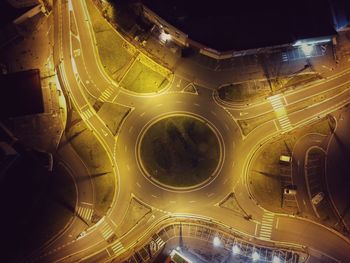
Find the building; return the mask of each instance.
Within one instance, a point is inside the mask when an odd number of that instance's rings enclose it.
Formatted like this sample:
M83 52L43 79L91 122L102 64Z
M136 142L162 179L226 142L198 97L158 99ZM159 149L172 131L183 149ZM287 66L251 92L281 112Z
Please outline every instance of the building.
M306 45L314 45L332 41L332 38L336 36L336 29L345 23L342 19L335 27L333 14L337 13L340 5L333 7L337 12L332 12L328 0L296 0L287 5L282 1L271 0L263 1L258 4L251 0L236 2L221 0L214 4L205 2L178 0L163 1L155 0L142 0L142 15L159 29L161 41L170 39L182 47L192 47L198 49L200 53L216 59L222 59L264 52L272 52L277 49Z

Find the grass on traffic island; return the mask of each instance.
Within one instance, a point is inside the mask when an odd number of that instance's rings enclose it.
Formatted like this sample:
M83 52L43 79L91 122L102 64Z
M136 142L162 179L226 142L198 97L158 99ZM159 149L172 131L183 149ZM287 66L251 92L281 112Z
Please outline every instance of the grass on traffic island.
M73 111L72 114L72 123L74 123L67 133L67 138L77 153L84 162L88 169L94 186L95 197L94 204L94 220L97 220L106 213L111 206L114 194L116 184L115 179L110 161L105 150L92 131L91 132L83 121L82 121L77 113Z
M171 72L151 59L141 53L134 47L123 39L112 27L102 15L98 9L93 4L92 0L88 0L86 3L95 34L98 50L101 62L107 73L111 78L120 83L122 87L133 92L142 93L151 93L158 92L167 86L171 77Z
M99 101L94 104L94 108L96 111L98 115L103 121L114 136L117 134L123 121L130 112L132 108L118 104L112 103L108 103Z
M283 187L291 183L290 180L291 170L289 165L282 165L279 159L281 155L291 155L291 152L298 139L309 133L318 133L328 135L330 132L328 121L326 118L318 122L303 128L299 128L287 134L282 135L265 144L255 155L248 175L248 180L253 196L261 206L271 211L285 213L297 213L297 206L286 206L283 201Z
M254 80L237 83L234 83L220 87L218 91L219 97L223 100L227 102L241 102L245 101L254 100L268 96L272 90L276 92L286 89L308 84L316 80L320 79L319 75L314 73L307 74L302 74L289 77L283 77L276 79L266 80Z
M196 185L208 179L217 166L220 156L219 142L213 131L209 128L205 122L188 116L172 116L154 123L146 132L141 143L141 158L145 168L154 180L173 187L187 187Z
M133 197L132 197L129 204L128 208L124 216L123 220L118 226L116 233L117 236L121 236L128 232L131 229L136 225L139 224L146 223L149 218L150 218L152 210L151 208L143 203L137 199Z

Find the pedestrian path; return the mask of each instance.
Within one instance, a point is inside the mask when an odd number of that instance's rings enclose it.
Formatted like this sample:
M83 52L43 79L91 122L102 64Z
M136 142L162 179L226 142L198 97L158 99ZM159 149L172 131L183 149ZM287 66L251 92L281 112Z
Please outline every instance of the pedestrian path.
M261 239L270 240L273 226L274 218L274 214L275 213L265 212L263 216L260 230L260 234L259 235Z
M81 206L78 206L76 211L78 215L82 218L87 221L91 221L91 220L93 213L93 209Z
M113 230L109 224L105 221L104 220L101 224L101 226L102 226L100 231L102 235L105 240L109 239L114 233Z
M84 121L85 121L92 117L94 114L91 109L87 108L89 109L85 109L87 110L82 111L81 116Z
M116 254L120 254L124 249L124 247L120 241L118 241L114 243L111 247L111 248L115 255Z
M288 130L292 129L292 126L288 117L287 114L286 110L282 101L282 96L279 94L278 94L268 98L274 110L282 130Z
M110 87L106 89L105 89L99 98L99 100L103 101L104 102L108 101L108 100L111 96L112 95L114 90L112 90L114 89Z

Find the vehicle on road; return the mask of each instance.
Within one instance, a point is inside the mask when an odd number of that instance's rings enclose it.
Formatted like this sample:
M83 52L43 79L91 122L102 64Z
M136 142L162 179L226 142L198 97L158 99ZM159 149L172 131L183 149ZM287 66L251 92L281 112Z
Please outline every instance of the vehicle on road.
M319 204L324 198L324 194L323 192L319 192L319 193L315 195L312 199L312 203L315 205Z

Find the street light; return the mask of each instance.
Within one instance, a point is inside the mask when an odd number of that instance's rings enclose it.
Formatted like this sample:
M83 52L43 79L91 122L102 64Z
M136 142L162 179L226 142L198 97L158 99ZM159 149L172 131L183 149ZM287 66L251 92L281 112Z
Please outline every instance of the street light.
M281 263L281 261L279 257L275 256L274 255L272 262L273 263Z
M221 245L221 242L219 238L218 237L214 237L213 241L213 245L216 247L217 247Z
M313 45L307 44L303 44L302 43L301 48L303 52L306 57L310 56L313 50Z
M255 261L259 260L260 256L255 250L252 255L253 262L254 261Z
M232 248L232 250L233 254L237 254L240 253L240 248L236 245L235 244Z

